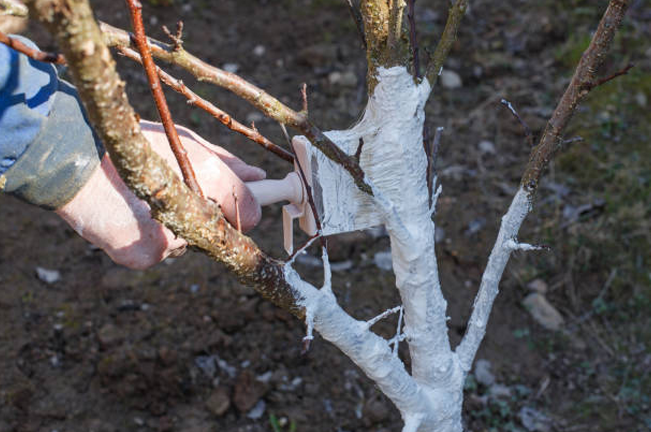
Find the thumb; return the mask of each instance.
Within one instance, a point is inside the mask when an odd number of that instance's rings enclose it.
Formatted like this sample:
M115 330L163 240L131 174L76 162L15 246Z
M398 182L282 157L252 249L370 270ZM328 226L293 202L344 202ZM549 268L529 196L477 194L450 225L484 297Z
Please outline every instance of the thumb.
M233 226L238 227L238 222L242 231L247 231L253 228L261 219L261 208L254 196L240 179L225 163L215 156L210 156L196 165L195 169L205 195L218 203L221 207L226 218Z

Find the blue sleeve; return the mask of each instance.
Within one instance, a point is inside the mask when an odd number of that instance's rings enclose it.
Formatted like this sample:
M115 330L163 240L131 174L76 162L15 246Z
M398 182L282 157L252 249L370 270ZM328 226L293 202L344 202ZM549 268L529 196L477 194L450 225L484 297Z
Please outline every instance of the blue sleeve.
M37 136L50 111L52 97L57 89L57 75L53 65L32 60L3 44L0 45L0 132L0 175L7 171L25 151L29 145ZM23 39L24 42L34 47L30 41Z
M101 144L91 127L74 87L59 78L53 65L33 60L0 43L0 189L23 200L47 209L56 209L70 201L83 186L98 165L104 152ZM26 44L34 46L29 40L18 37Z

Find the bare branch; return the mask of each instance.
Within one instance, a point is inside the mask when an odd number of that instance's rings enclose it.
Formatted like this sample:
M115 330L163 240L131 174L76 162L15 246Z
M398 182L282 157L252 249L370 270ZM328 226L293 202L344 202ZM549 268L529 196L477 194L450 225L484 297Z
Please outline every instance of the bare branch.
M404 0L389 0L390 9L389 20L389 30L387 42L387 47L390 57L398 58L401 47L402 25L404 8L406 5Z
M181 49L183 44L182 36L183 32L183 21L179 20L176 27L176 34L172 34L168 28L164 24L162 27L163 30L173 43L173 51L177 51Z
M290 152L275 144L261 134L253 126L250 128L240 123L228 114L211 103L202 98L190 89L181 81L173 77L158 67L156 67L160 79L174 90L183 95L188 99L188 103L203 109L228 128L245 136L262 147L278 156L282 159L292 163L294 158ZM136 51L130 48L121 46L117 48L119 53L137 62L141 62L141 57Z
M587 49L583 54L572 79L556 108L539 143L533 150L528 164L523 175L520 188L503 218L497 238L481 280L480 287L474 302L473 309L465 334L456 351L464 370L469 370L486 330L488 319L495 299L498 293L498 285L510 256L514 250L537 250L539 247L518 243L516 239L521 225L532 208L532 203L542 172L562 142L561 135L579 104L593 87L595 73L602 64L609 50L616 32L629 5L629 0L611 0Z
M299 131L317 148L330 159L342 166L353 178L356 186L365 193L372 195L371 187L366 183L363 171L353 158L345 153L318 128L310 122L307 116L288 107L277 99L237 75L222 70L206 63L189 53L182 48L176 51L167 44L148 38L147 40L153 56L183 68L202 81L206 81L228 90L252 104L267 116L280 123L285 124ZM106 44L113 47L124 46L134 48L127 32L111 26L105 23L100 23Z
M443 64L449 53L456 39L459 26L468 6L468 0L456 0L453 6L450 8L448 18L443 33L434 53L430 59L427 67L426 76L433 88Z
M579 104L597 84L595 77L596 73L602 65L610 48L615 34L620 25L629 4L629 0L611 0L607 9L588 47L581 58L569 85L553 113L538 144L531 152L530 159L522 179L522 184L528 191L532 192L536 190L542 173L551 159L559 148L562 141L561 134L569 122Z
M182 145L163 92L155 63L152 58L150 49L146 39L144 27L142 20L142 4L137 0L126 0L130 12L132 25L135 35L134 40L140 54L153 97L171 148L175 156L181 170L185 183L195 192L202 197L204 196L199 185L186 151Z
M634 64L633 63L629 63L629 64L620 70L614 73L607 77L600 79L595 83L592 86L592 88L599 86L608 82L620 76L627 74L629 70L633 68Z
M308 112L308 107L307 88L307 84L303 83L301 87L302 108L302 114L303 112L306 116Z
M534 138L531 130L527 123L524 121L515 109L511 102L505 99L501 99L500 103L508 108L512 114L518 121L524 129L525 137L531 149L534 145Z
M2 43L17 51L22 53L35 60L45 62L59 64L65 64L66 61L63 55L56 53L44 52L29 46L19 40L0 31L0 43Z
M349 10L354 21L360 37L364 50L367 50L367 45L364 32L363 24L363 20L360 12L358 8L354 4L352 0L346 0Z
M410 43L412 52L413 72L414 79L420 78L420 72L419 49L416 26L415 17L415 0L408 0L408 12L409 30Z
M98 28L87 1L71 0L30 0L29 5L31 14L44 23L55 37L67 59L76 86L94 128L100 137L121 177L134 193L150 205L153 217L178 235L216 260L224 263L242 282L252 286L265 298L300 317L304 316L304 308L299 305L300 296L285 278L285 269L282 263L264 254L251 239L241 234L227 222L218 206L192 192L178 177L162 158L153 151L140 131L137 116L129 104L124 89L124 84L115 71L115 64Z
M22 3L16 0L0 0L0 5L3 9L0 14L0 15L7 15L24 18L28 16L28 8Z

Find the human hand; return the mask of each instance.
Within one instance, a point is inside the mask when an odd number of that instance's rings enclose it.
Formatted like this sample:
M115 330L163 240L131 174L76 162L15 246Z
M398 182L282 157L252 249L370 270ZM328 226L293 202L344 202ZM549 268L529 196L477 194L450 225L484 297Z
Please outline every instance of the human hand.
M85 239L104 250L116 263L135 269L145 269L170 256L178 256L185 250L186 242L159 223L151 218L149 206L134 195L121 180L109 157L105 155L100 164L87 182L72 200L56 211L76 231ZM252 229L259 221L262 210L243 182L263 179L266 175L262 169L247 164L222 148L211 144L189 129L177 126L180 139L187 152L202 190L206 196L220 204L225 216L231 223L236 224L236 212L234 194L236 194L242 230ZM141 127L153 150L165 159L180 176L180 170L168 143L162 125L155 123L141 121Z

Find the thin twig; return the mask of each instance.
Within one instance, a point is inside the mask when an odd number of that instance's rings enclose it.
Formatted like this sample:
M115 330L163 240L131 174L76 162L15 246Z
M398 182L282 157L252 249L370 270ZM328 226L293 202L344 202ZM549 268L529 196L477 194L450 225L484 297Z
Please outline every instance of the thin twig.
M529 148L532 148L534 145L534 138L531 130L527 123L525 122L515 109L511 102L505 99L501 99L500 103L508 108L512 114L518 121L524 129L525 137L526 140L529 145Z
M358 146L354 155L355 160L356 160L359 164L362 151L364 145L364 141L363 137L360 137L359 139Z
M562 145L565 145L572 144L576 142L581 142L585 140L583 139L585 138L579 136L575 137L568 139L562 141Z
M468 0L457 0L451 8L450 7L448 18L441 38L427 66L426 76L432 86L434 85L452 46L456 40L457 32L468 5Z
M129 8L134 34L134 41L140 54L150 87L154 99L171 148L175 156L180 168L185 182L191 190L203 197L204 197L186 152L181 143L169 110L160 82L156 67L152 57L146 37L144 27L142 20L142 4L137 0L125 0Z
M0 4L4 9L0 15L7 15L24 18L28 16L28 10L27 6L16 0L0 0Z
M307 117L308 113L308 107L307 88L307 84L303 83L301 87L302 108L302 113L304 113Z
M628 71L634 67L634 63L629 63L627 66L616 72L607 77L600 79L595 83L591 84L591 88L597 87L610 81L622 75L624 75L628 73Z
M363 19L361 14L358 8L354 4L352 0L346 0L347 4L348 4L349 10L354 21L363 46L364 50L366 50L367 46L363 25Z
M372 187L367 183L364 172L354 159L343 151L318 128L310 122L307 116L290 108L266 92L235 74L227 72L206 63L191 54L182 48L176 52L171 45L149 38L147 40L153 56L183 68L202 81L206 81L228 90L247 101L267 116L274 120L287 125L299 131L317 148L327 157L344 168L351 176L358 189L373 196ZM104 23L100 23L106 45L115 47L122 46L133 47L132 42L127 32Z
M172 40L173 44L173 50L178 51L182 48L183 44L182 36L183 32L183 21L179 20L176 27L176 34L171 33L167 26L163 25L162 28L166 35Z
M413 67L413 73L414 79L419 80L420 74L419 48L418 44L416 23L415 20L415 0L408 0L408 14L409 27L410 31L409 33L411 49L412 49Z
M183 95L188 99L188 103L203 109L228 128L245 136L252 141L286 161L293 163L294 157L290 152L275 144L265 137L255 128L253 122L250 128L233 119L230 115L204 99L190 89L180 80L173 77L158 67L156 67L160 79L174 90ZM141 62L141 57L136 51L130 48L121 46L117 48L119 53L137 62Z
M66 60L62 54L46 52L30 47L14 37L9 36L2 32L0 32L0 42L21 53L35 60L45 62L59 64L65 64Z

